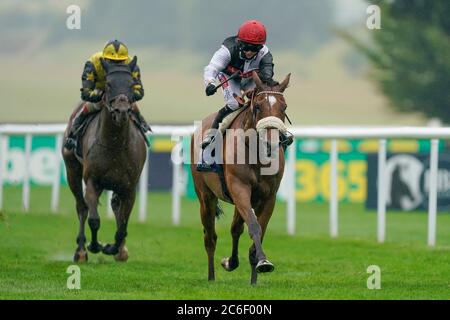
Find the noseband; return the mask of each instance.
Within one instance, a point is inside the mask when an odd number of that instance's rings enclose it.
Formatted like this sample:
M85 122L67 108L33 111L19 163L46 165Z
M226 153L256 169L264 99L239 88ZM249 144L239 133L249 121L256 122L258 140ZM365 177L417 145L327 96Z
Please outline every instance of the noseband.
M277 117L271 116L262 119L257 122L256 127L257 132L259 132L264 129L272 127L277 129L281 132L284 133L288 130L287 129L283 121ZM265 94L267 100L269 97L269 95L279 95L284 96L282 92L273 91L265 90L267 91L262 91L255 94L255 92L252 93L251 101L251 105L253 112L253 118L256 119L256 110L257 109L253 108L254 99L259 96L263 94ZM284 113L289 122L290 123L292 123L285 112Z

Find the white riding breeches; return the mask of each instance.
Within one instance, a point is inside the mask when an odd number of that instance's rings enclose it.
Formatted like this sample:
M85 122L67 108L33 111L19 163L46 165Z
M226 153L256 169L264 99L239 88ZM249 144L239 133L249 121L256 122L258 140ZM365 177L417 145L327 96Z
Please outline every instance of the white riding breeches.
M225 103L230 107L233 111L238 109L239 105L238 101L234 98L234 94L238 96L242 96L242 91L246 91L254 88L255 86L254 82L252 78L245 78L241 80L235 80L233 79L222 85L222 89ZM218 75L219 82L222 82L228 79L230 77L226 74L221 72Z

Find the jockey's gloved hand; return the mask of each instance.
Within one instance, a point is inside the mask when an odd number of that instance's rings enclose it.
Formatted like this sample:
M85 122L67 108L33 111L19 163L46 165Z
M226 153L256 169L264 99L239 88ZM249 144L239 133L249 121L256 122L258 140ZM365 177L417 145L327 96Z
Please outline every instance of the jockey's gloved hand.
M91 95L89 99L89 101L93 103L97 103L101 101L102 99L102 95Z
M208 84L208 85L205 90L207 96L210 96L215 94L217 90L214 84L212 83Z
M139 93L135 92L132 94L131 101L132 102L136 102L142 99L142 95Z
M102 100L103 92L103 91L96 89L90 92L88 101L95 103L97 103L101 101Z

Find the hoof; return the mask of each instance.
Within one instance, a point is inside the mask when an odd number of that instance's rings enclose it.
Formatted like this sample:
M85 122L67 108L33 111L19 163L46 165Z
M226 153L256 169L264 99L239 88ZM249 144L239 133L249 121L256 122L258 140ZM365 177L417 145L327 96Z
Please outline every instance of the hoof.
M227 271L230 272L236 269L239 265L239 261L236 259L237 260L233 263L229 262L231 261L231 258L229 257L225 258L223 258L221 262L222 267Z
M88 261L88 255L86 251L84 250L80 250L82 251L76 251L74 255L73 261L77 263L83 263Z
M265 273L274 271L274 266L270 261L266 260L260 260L256 266L256 271L259 273Z
M124 246L119 252L118 254L114 255L114 259L119 262L125 262L127 261L129 256L128 255L128 251L126 247Z
M114 245L108 244L103 247L102 252L107 255L117 255L119 252L118 248Z
M90 243L87 248L88 248L88 250L92 253L96 254L102 251L103 249L102 245L101 244L97 242L98 243Z

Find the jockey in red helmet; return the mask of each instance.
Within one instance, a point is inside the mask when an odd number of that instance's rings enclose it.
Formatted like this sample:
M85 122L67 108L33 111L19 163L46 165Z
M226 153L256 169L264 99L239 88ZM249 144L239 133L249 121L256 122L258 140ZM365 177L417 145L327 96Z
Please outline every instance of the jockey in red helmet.
M247 90L251 89L255 86L252 76L252 72L256 71L263 82L271 87L279 84L271 78L274 74L273 69L274 65L272 55L266 45L266 30L263 24L256 20L250 20L243 23L239 29L238 34L225 39L220 49L216 51L208 65L204 70L204 80L207 96L213 95L216 91L215 84L216 77L221 82L228 79L228 77L238 71L240 76L231 80L222 86L225 101L226 105L218 111L217 115L212 124L211 129L218 129L219 123L223 120L225 116L238 109L240 105L234 97L234 94L241 96L241 90ZM214 139L216 130L210 130L206 136L202 143L202 149L206 148Z

